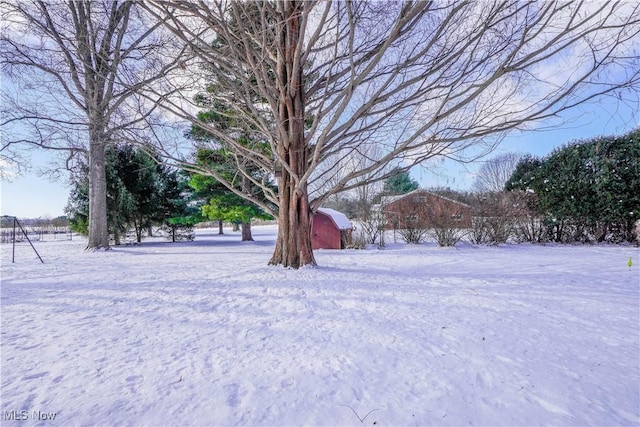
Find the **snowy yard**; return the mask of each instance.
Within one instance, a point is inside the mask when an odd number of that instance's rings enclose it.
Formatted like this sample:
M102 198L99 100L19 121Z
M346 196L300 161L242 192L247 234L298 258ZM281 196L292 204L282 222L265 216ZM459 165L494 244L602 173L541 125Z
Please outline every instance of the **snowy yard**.
M385 250L316 251L320 267L298 271L266 266L273 248L275 227L254 227L256 242L242 243L237 233L219 236L212 230L200 230L195 242L178 244L150 242L99 253L83 253L84 240L36 243L46 264L41 264L26 245L17 248L15 265L11 263L11 245L2 245L2 276L1 299L2 425L148 425L152 426L191 425L396 425L580 425L603 426L640 424L639 250L628 246L516 246L439 248L431 244L412 246L392 244Z

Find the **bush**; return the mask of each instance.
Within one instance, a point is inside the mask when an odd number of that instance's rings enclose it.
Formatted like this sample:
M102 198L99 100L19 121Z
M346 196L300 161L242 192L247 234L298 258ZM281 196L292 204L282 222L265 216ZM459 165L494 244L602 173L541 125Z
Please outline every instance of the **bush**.
M401 237L406 243L413 244L417 244L421 243L425 241L429 234L427 229L417 226L410 226L412 227L397 230Z
M542 243L548 240L547 228L541 218L533 216L525 218L519 218L516 222L514 232L515 239L519 242L538 243Z
M379 211L370 211L360 222L361 229L360 236L364 239L366 244L374 244L378 243L382 248L384 245L384 234L386 222L386 217Z
M443 227L441 228L434 228L431 233L438 245L442 247L449 247L453 246L457 243L464 237L465 233L464 231L458 228L449 228Z
M541 234L545 233L546 228L536 221L535 208L536 199L534 195L519 191L511 192L497 192L478 194L473 202L475 206L475 216L472 222L472 227L469 234L471 242L475 244L498 244L505 243L513 238L526 240L531 239L541 239Z
M354 229L350 236L350 241L344 241L344 247L348 249L362 249L366 248L367 240L365 235L363 231Z

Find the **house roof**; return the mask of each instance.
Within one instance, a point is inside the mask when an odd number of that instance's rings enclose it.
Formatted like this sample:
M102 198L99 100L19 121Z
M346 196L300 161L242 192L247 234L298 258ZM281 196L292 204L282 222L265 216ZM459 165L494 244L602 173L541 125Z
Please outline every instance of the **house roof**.
M335 210L327 208L318 208L318 212L322 213L330 217L338 229L345 230L352 229L353 227L351 223L345 214Z
M398 200L418 194L428 194L448 201L454 203L467 207L472 207L459 201L443 196L434 193L423 189L417 189L408 193L392 196L386 196L382 197L381 201L381 205L385 206Z

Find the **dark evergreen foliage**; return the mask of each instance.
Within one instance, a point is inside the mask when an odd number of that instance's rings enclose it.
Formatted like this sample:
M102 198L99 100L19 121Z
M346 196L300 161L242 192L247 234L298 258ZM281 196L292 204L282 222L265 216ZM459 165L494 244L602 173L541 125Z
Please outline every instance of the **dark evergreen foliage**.
M419 188L419 183L410 177L409 172L398 171L392 176L385 181L383 193L386 195L399 195L408 193Z
M548 227L549 238L556 241L607 241L616 242L637 240L633 226L640 218L640 129L622 136L602 137L572 143L557 149L544 159L528 157L522 159L506 186L506 190L522 190L536 194L536 208Z
M249 226L253 218L264 219L273 219L263 209L239 195L231 189L223 185L212 176L200 174L192 174L189 184L199 198L204 199L204 203L201 204L201 213L206 219L228 222L239 225L243 225L243 240L252 240ZM238 172L235 162L231 161L228 157L232 153L223 149L212 149L200 148L196 154L198 164L205 169L214 170L219 174L226 177L229 182L233 182L232 175L238 175L236 192L250 193L257 198L261 198L262 190L250 180ZM255 179L262 180L263 172L256 168L251 171Z
M173 238L180 233L180 227L190 229L201 220L198 210L192 207L190 201L190 189L186 182L186 178L178 171L160 164L146 152L131 145L110 146L106 152L108 227L116 245L121 243L122 236L132 229L135 234L135 241L140 242L144 233L150 233L153 225L163 225L171 229ZM87 233L89 196L88 175L88 167L84 164L72 180L72 189L66 209L72 229L81 233Z

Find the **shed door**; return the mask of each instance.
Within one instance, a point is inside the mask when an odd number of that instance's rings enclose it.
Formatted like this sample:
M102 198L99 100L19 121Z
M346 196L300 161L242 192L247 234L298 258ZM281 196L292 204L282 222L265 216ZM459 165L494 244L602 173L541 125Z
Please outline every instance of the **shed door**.
M327 216L321 213L317 213L314 217L312 231L312 245L313 249L340 249L340 233L331 219Z

